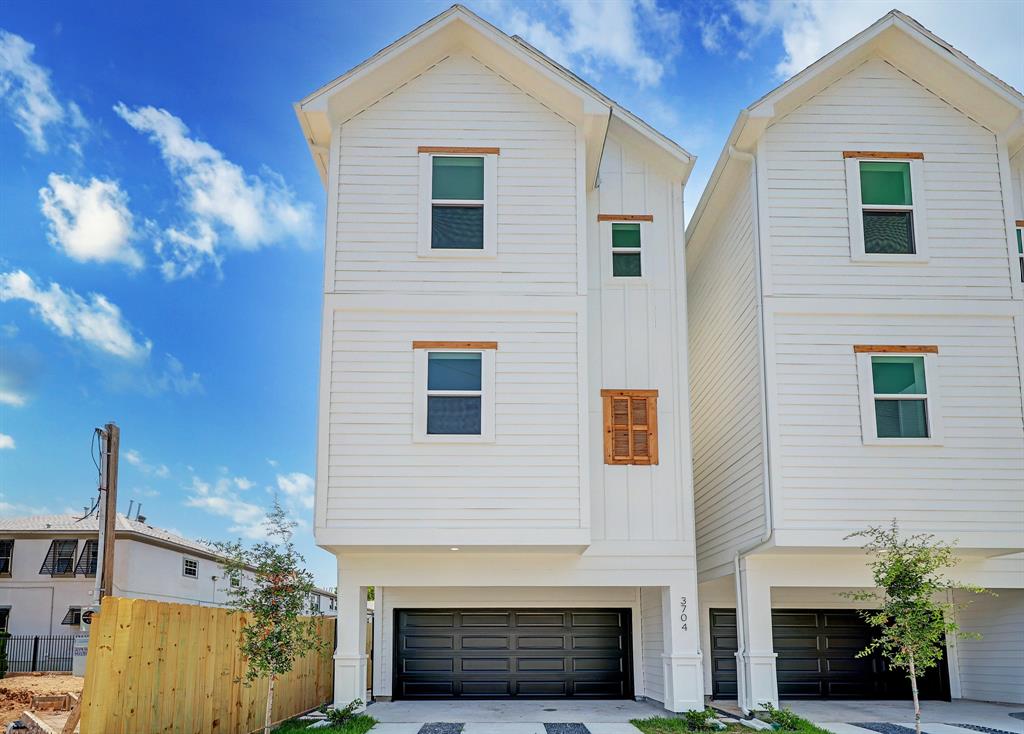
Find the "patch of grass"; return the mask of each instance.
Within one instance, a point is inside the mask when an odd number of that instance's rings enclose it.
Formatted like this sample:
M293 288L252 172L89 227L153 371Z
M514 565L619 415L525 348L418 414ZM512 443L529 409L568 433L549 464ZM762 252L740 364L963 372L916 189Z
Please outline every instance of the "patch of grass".
M311 734L365 734L378 722L373 717L366 715L357 715L342 725L309 730L308 726L313 722L294 719L286 722L274 730L274 734L296 734L307 731Z
M681 718L659 717L631 720L632 724L645 734L695 734L686 728L685 721ZM781 729L773 733L765 730L764 734L832 734L829 731L816 726L805 719L797 717L799 720L793 728ZM731 724L725 729L716 734L758 734L755 730L740 724Z

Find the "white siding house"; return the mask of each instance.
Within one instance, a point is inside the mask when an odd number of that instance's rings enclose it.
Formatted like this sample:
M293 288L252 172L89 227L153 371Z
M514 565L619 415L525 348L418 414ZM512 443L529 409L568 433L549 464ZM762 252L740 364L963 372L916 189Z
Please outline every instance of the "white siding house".
M376 588L372 698L649 697L678 712L703 702L703 682L695 606L696 581L688 423L682 189L694 161L689 154L539 52L456 5L295 105L297 114L328 194L315 529L317 543L338 557L340 601L334 696L339 704L366 697L366 645L361 602L369 585Z
M1018 233L1023 215L1024 98L909 18L895 11L745 110L736 123L687 232L696 530L707 691L749 708L788 697L898 697L910 693L904 678L887 673L881 660L855 658L867 632L842 592L871 582L853 531L897 521L905 532L927 532L959 545L958 578L994 589L999 596L971 598L958 593L963 628L985 634L984 641L948 641L946 662L925 684L926 695L1024 703L1024 659L1014 641L1024 638L1021 592L1024 582L1024 412L1024 306Z

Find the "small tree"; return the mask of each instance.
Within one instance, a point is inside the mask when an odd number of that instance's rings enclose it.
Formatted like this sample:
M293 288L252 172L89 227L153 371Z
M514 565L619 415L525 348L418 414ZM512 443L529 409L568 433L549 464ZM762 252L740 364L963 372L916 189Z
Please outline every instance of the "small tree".
M316 617L304 617L310 595L315 589L312 576L304 567L304 558L294 547L292 536L296 523L289 520L276 498L273 507L268 513L265 522L269 539L245 548L240 541L213 543L224 557L225 575L229 581L229 602L233 609L247 613L248 617L242 628L241 650L247 662L247 669L243 679L248 686L257 679L268 678L268 692L263 733L270 733L275 685L277 678L291 670L296 659L312 651L324 653L325 645L320 635ZM251 581L247 578L248 572L253 574Z
M949 580L943 572L959 562L953 554L953 547L929 534L917 534L901 538L896 520L889 527L873 527L850 534L847 538L860 537L867 539L864 548L870 558L869 564L877 589L842 593L848 598L876 603L878 608L860 612L866 622L877 630L875 638L857 657L867 657L877 650L897 669L906 671L911 684L917 734L921 734L921 716L917 682L924 672L936 665L943 658L946 637L976 638L980 635L960 631L954 613L965 606L945 602L945 593L956 588L984 594L985 589Z

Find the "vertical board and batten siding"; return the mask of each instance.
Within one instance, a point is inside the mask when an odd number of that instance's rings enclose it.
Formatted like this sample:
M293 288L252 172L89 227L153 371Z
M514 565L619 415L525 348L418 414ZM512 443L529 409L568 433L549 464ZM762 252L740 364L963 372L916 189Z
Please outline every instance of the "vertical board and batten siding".
M664 664L662 658L664 647L662 598L662 589L655 587L641 587L640 594L641 638L642 656L643 661L642 676L645 697L664 703Z
M1010 298L1010 281L1005 214L1001 188L997 142L995 135L882 59L873 59L861 65L768 128L760 150L766 169L771 294L899 298ZM929 262L879 266L852 261L843 150L883 150L923 152L923 176Z
M689 437L678 435L673 414L677 374L685 388L685 368L677 335L678 319L685 318L684 304L676 302L674 278L683 279L676 262L674 228L683 229L674 211L672 182L611 135L606 142L600 172L600 188L589 193L588 272L588 366L590 390L591 482L593 539L616 541L677 541L689 537L682 517L685 493L690 492L689 467L679 467L680 445ZM659 464L655 466L605 465L601 439L603 433L601 389L658 389ZM643 225L643 281L610 277L611 223L597 221L597 214L652 214L653 222Z
M580 527L579 421L576 313L522 311L419 312L365 310L334 312L332 369L330 381L329 473L326 506L326 526L337 528L415 528ZM426 338L442 340L497 341L495 387L495 441L491 443L413 443L414 370L412 340Z
M997 596L956 591L953 600L958 604L967 604L966 608L958 612L957 620L964 631L982 634L981 639L962 639L957 642L957 656L962 697L967 699L1024 704L1024 589L996 589Z
M551 295L574 295L577 291L576 127L468 55L448 57L344 123L340 131L334 292ZM497 147L497 258L418 258L419 147L423 145Z
M775 525L791 529L856 529L897 519L904 528L934 532L975 532L975 540L989 533L1019 534L1024 510L1024 421L1021 398L1021 372L1012 317L996 316L825 314L776 313L773 317L779 455L776 463L783 482L775 490ZM875 419L861 414L854 344L936 344L938 376L928 374L929 391L938 391L945 435L943 446L864 445L861 421Z
M731 562L736 551L755 542L765 529L762 386L761 357L759 348L760 310L757 301L758 290L750 168L744 167L730 201L697 240L687 246L687 284L690 354L690 378L696 537L699 572L706 572Z

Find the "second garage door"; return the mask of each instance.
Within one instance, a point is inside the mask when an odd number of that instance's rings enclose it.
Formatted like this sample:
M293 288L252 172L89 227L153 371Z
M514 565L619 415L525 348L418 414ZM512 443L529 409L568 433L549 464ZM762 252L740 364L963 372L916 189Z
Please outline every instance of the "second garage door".
M395 646L394 697L408 699L441 698L573 697L584 698L625 698L633 694L630 646L630 611L626 609L561 609L400 609L395 612Z

